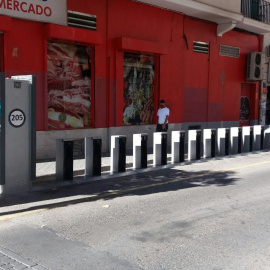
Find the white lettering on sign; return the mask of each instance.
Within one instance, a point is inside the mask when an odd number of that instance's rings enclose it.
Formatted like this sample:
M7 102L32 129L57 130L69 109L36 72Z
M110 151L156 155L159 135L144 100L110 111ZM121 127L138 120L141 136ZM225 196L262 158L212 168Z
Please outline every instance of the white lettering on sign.
M21 127L24 124L25 120L25 115L23 111L19 109L15 109L11 111L9 115L9 122L12 126L17 128Z
M49 23L53 23L63 25L67 25L67 7L66 0L0 0L0 15L4 15L30 20L32 20Z

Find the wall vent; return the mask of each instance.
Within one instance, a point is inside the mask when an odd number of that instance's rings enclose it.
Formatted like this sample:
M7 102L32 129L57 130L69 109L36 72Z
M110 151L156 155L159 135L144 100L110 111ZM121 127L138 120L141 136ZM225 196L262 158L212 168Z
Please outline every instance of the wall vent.
M68 26L80 28L92 30L96 30L97 29L96 20L96 16L94 15L72 11L68 11Z
M235 58L239 58L240 54L240 48L236 47L235 47L224 45L221 44L220 47L220 55L223 56L231 57Z
M193 51L195 52L207 54L209 53L209 43L202 42L196 41L194 41L193 44Z

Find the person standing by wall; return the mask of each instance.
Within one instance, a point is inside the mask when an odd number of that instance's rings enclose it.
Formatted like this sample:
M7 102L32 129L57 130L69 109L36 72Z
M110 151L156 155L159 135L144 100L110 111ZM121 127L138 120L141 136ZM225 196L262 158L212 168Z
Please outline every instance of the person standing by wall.
M160 103L160 108L159 108L157 113L158 119L158 123L156 128L156 132L167 132L168 128L168 120L170 112L170 110L166 107L165 100L160 100L159 105Z

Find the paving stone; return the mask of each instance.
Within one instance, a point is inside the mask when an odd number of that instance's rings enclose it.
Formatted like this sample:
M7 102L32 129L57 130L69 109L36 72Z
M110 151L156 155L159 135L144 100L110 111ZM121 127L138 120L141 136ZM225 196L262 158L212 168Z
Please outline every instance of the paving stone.
M27 267L28 266L22 263L23 262L16 261L10 264L14 267L22 266L23 265Z
M13 262L15 262L15 260L8 257L3 257L2 256L1 261L7 264L9 264Z
M28 259L22 257L2 247L0 247L0 270L27 270L25 269L34 270L49 270L44 267L39 265L38 264L33 262Z
M22 264L20 265L19 265L13 268L14 270L18 270L31 269L27 266Z
M35 266L33 266L32 269L35 270L47 270L47 269L39 265Z
M12 269L13 267L13 266L9 264L7 265L1 266L1 269L8 270L8 269Z

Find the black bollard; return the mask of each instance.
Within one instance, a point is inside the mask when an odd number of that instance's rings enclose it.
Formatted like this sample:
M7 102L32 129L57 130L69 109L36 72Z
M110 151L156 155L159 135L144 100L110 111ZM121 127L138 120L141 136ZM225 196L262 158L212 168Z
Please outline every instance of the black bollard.
M73 140L68 140L58 139L56 143L56 176L57 180L64 181L73 180Z
M100 138L86 137L85 140L85 175L88 176L100 176L101 174L101 159L102 143L102 139Z
M216 155L216 135L217 137L216 132L216 131L217 130L213 129L211 131L211 157L215 157Z
M167 133L162 133L161 136L161 165L167 165Z
M197 130L196 135L196 158L198 161L201 157L201 131L199 130Z
M148 138L147 134L142 134L141 139L141 168L147 168L147 146Z
M102 139L93 138L93 176L100 176L101 174L101 159L102 143Z
M264 126L261 126L261 142L260 149L263 150L264 148Z
M230 129L228 128L226 128L225 135L225 155L229 155L230 140Z
M238 153L241 153L242 151L242 140L243 142L242 135L242 129L240 126L238 129Z
M250 152L254 151L253 150L253 146L254 136L254 128L252 127L250 127Z
M126 170L126 137L119 137L119 149L118 166L118 172L125 172Z
M64 174L64 179L62 180L73 180L73 141L64 141L64 165L63 163L64 170L63 168Z
M180 133L180 138L179 153L179 160L180 162L184 162L185 160L185 133L186 132L182 131Z

